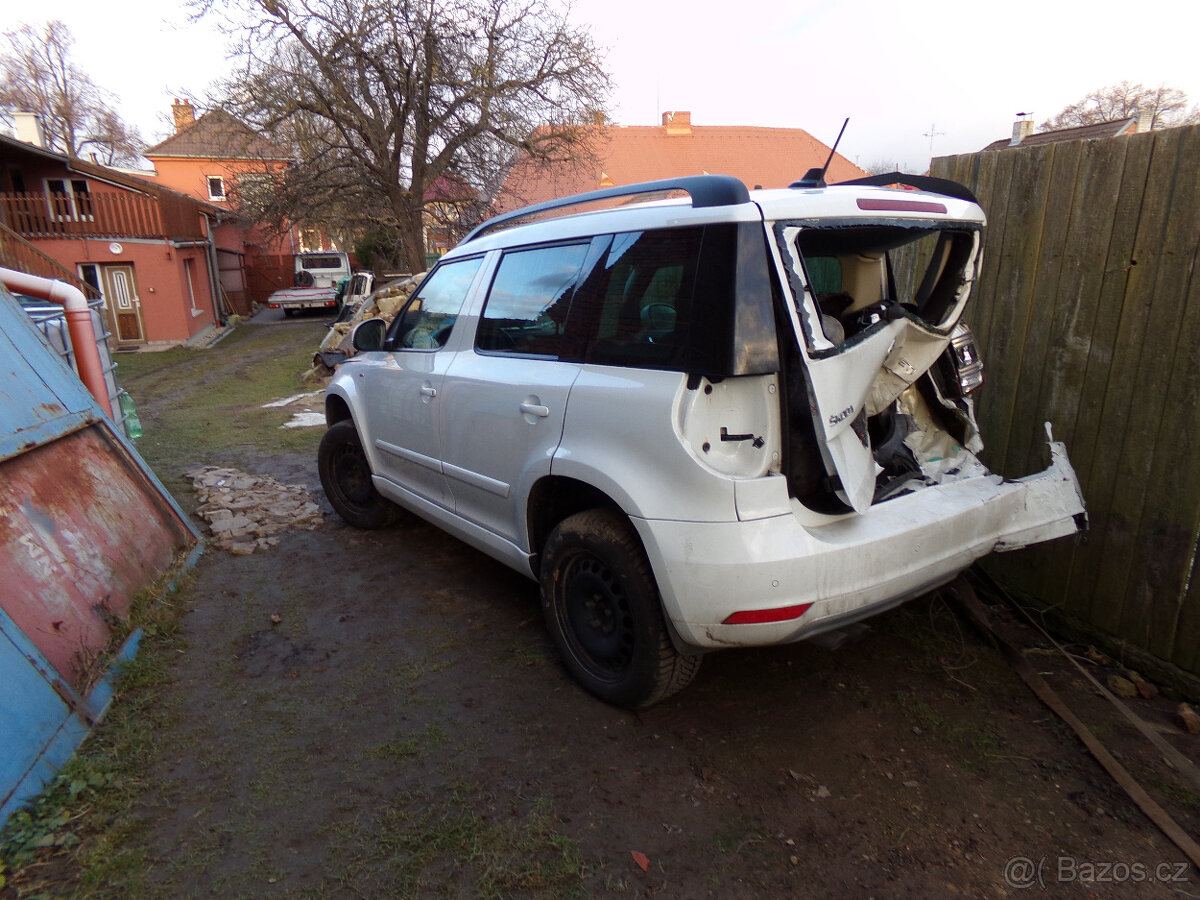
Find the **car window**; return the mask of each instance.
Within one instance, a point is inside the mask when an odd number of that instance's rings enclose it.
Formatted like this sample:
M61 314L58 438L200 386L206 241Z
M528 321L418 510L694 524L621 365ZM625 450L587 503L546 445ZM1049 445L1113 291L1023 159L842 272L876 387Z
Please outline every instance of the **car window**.
M690 330L697 265L704 232L703 227L615 234L605 260L590 273L585 290L590 343L586 353L586 362L609 365L657 368L676 368L684 365L686 339Z
M572 293L589 245L582 243L507 252L502 258L488 295L476 336L476 348L482 352L550 357L557 358Z
M483 261L483 256L441 264L428 278L417 293L409 302L394 327L392 346L398 349L437 350L445 344L451 333L457 317L476 274Z

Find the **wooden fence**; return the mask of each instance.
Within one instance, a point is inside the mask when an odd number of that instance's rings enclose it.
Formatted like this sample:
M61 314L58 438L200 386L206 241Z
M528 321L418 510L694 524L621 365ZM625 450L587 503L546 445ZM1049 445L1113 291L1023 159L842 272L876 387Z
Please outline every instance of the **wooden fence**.
M987 448L983 458L997 472L1016 477L1045 467L1042 422L1051 419L1079 474L1092 524L1086 541L1073 546L1065 540L996 561L996 569L1010 585L1034 595L1118 639L1200 675L1200 600L1194 578L1200 529L1200 452L1200 433L1200 126L1099 140L1061 143L935 159L931 174L956 180L974 189L989 218L982 278L967 317L979 340L988 376L978 407Z
M286 255L255 255L247 257L245 262L246 294L252 302L265 303L269 295L274 291L294 286L293 256Z

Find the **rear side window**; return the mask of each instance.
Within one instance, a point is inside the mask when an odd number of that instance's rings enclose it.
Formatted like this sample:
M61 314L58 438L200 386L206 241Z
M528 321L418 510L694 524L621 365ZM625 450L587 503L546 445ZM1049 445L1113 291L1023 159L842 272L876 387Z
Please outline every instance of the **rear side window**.
M476 348L482 352L557 358L573 290L588 249L589 244L581 243L506 252L502 258L488 296L476 334Z
M587 270L573 304L567 333L584 335L583 361L595 364L670 370L719 377L775 371L778 367L765 239L761 225L733 223L614 234L607 249Z
M393 325L391 340L392 346L397 349L436 350L443 346L449 337L473 281L483 261L483 256L442 264L430 275Z
M595 330L586 358L589 363L655 368L671 368L681 346L678 339L688 331L703 229L691 228L615 235L603 266L594 292L599 295Z

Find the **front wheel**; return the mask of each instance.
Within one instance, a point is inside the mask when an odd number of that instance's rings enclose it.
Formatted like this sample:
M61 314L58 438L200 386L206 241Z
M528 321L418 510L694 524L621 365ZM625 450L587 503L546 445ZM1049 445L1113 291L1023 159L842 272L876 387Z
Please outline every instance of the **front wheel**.
M683 656L676 651L667 632L657 586L640 540L628 520L616 510L595 509L569 516L552 531L543 550L540 577L542 603L547 626L567 669L587 690L604 701L627 708L647 707L686 687L699 669L700 656Z
M318 469L323 489L333 508L344 521L355 527L365 529L378 529L394 522L399 514L399 508L377 492L372 481L372 474L358 434L352 421L347 419L336 423L329 428L321 441L318 452Z

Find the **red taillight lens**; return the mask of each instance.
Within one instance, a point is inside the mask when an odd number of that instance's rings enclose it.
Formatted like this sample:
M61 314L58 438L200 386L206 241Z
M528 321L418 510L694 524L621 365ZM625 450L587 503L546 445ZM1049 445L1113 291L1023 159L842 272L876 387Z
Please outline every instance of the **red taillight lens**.
M722 624L756 624L783 621L798 618L802 615L811 607L812 603L770 609L750 610L744 610L732 614L725 619Z

